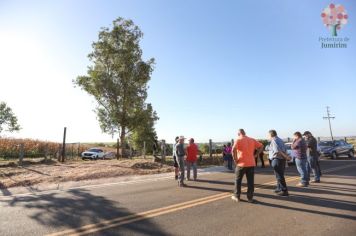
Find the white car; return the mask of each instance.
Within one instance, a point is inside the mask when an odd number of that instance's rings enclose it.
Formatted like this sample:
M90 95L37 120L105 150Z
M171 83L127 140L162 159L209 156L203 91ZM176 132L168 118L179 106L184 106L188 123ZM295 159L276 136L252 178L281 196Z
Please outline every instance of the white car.
M90 148L90 149L82 153L81 156L83 160L88 159L95 160L99 159L103 159L105 158L105 154L103 150L99 148Z
M295 164L295 159L296 157L295 150L292 150L291 148L291 144L293 143L288 142L290 143L285 143L286 151L288 155L292 158L290 161L287 162L290 164ZM269 149L269 144L268 144L265 149L266 153L268 153Z

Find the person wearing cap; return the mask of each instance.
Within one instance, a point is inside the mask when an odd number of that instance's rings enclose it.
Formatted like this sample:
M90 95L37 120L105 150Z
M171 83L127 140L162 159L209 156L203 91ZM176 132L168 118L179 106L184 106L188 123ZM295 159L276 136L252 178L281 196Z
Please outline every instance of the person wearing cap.
M175 143L173 145L173 157L175 172L175 177L176 181L178 179L178 175L179 171L177 159L176 154L176 146L179 142L179 138L178 135L175 139Z
M257 157L263 150L263 145L259 142L252 138L248 137L243 129L239 129L238 133L238 137L233 146L232 151L234 160L236 164L235 175L236 173L234 194L231 197L233 201L239 202L240 200L242 180L244 175L246 174L248 188L247 193L248 203L254 203L253 197L254 189L254 167L256 166L255 157L254 153L257 148Z
M317 141L310 131L305 131L303 135L305 137L308 150L308 154L307 161L308 159L307 166L309 173L311 169L312 173L313 171L314 179L311 183L320 183L320 176L321 170L320 172L319 158L319 154L317 146Z
M176 145L175 152L176 157L179 170L178 179L178 185L179 187L183 187L187 186L184 184L184 174L185 170L184 161L185 154L184 141L185 140L184 136L181 136L180 135L178 144Z
M187 180L190 181L190 174L191 166L193 169L193 178L195 182L197 179L197 164L198 146L194 143L194 139L192 138L189 139L189 144L186 149L186 157L187 175Z

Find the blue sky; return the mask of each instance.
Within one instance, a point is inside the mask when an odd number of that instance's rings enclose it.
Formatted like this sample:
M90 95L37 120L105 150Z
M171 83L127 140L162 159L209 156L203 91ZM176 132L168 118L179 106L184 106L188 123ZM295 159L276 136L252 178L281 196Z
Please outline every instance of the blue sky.
M331 37L321 20L320 13L331 1L285 1L281 0L267 1L143 1L0 1L0 41L2 73L1 77L0 100L8 103L18 116L23 129L17 134L6 136L25 137L60 141L63 126L68 126L68 141L110 141L111 137L101 133L94 111L95 103L85 92L73 87L71 80L85 73L89 62L86 56L91 50L91 43L96 40L100 27L110 26L112 21L119 16L133 20L145 34L141 44L145 60L154 56L156 63L150 84L148 101L152 103L160 118L155 127L160 139L170 140L177 135L193 136L199 141L206 141L210 138L217 141L228 140L235 137L238 128L244 128L251 137L264 138L269 129L274 128L284 137L292 136L292 132L310 130L318 136L329 135L328 124L322 118L325 113L325 106L329 105L336 118L333 122L334 134L338 136L356 135L356 113L354 96L356 85L356 38L354 20L356 13L356 2L343 0L334 3L344 5L349 15L349 22L339 33L339 37L350 37L347 49L320 49L319 37Z

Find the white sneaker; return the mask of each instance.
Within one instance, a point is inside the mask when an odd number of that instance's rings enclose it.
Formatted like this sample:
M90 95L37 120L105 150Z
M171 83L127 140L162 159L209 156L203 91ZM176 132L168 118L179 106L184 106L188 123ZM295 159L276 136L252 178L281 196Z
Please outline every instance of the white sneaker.
M240 200L241 199L237 197L233 195L232 197L231 195L231 199L236 202L238 203Z

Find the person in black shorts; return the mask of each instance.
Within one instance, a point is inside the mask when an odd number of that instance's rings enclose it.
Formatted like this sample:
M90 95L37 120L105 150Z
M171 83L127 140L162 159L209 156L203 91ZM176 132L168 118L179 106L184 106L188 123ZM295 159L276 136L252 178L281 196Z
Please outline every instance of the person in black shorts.
M179 137L176 137L175 139L175 143L173 145L173 156L175 171L175 177L176 181L178 179L178 175L179 171L178 164L176 156L176 145L177 145L179 141Z

